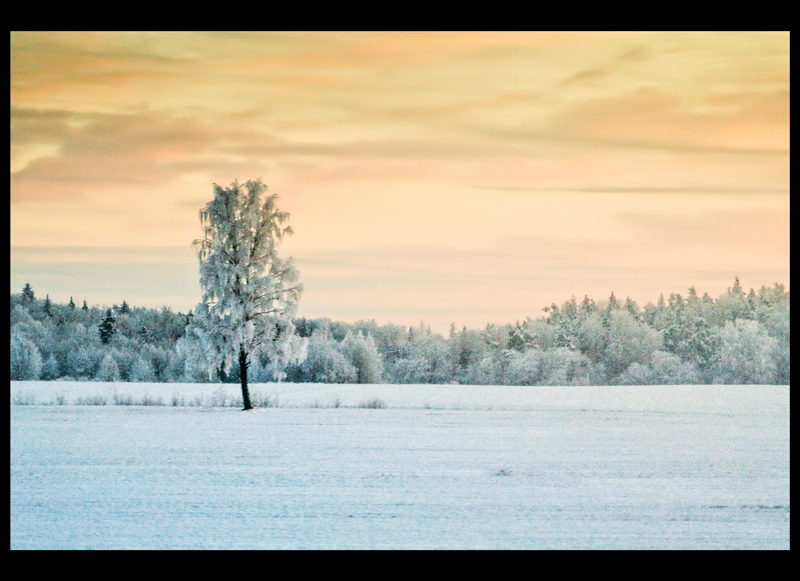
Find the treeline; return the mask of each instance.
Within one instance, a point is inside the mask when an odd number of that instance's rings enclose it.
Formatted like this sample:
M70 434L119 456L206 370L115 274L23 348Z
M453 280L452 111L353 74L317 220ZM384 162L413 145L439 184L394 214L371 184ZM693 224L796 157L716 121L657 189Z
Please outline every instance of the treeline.
M641 307L632 299L619 300L612 294L607 301L572 300L545 308L543 317L505 325L487 325L483 330L451 327L447 338L423 326L407 327L364 320L351 324L323 319L295 319L291 356L268 358L265 353L254 358L248 372L251 382L281 381L339 383L452 383L486 385L632 385L712 383L735 384L789 384L790 363L789 294L781 284L745 292L736 278L735 284L715 300L690 288L686 297L676 293ZM106 309L54 304L37 298L28 284L21 294L11 294L11 379L61 379L148 382L239 382L237 367L218 366L198 337L186 332L193 316L163 309L131 308L126 303Z

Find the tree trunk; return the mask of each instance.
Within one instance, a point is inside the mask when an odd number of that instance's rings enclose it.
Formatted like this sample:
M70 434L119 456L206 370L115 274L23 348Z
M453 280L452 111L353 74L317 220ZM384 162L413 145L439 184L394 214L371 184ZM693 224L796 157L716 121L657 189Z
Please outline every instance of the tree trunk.
M247 355L242 347L240 347L240 351L239 360L240 368L241 384L244 407L244 411L251 410L252 408L249 396L247 381L247 369L249 365L247 361Z

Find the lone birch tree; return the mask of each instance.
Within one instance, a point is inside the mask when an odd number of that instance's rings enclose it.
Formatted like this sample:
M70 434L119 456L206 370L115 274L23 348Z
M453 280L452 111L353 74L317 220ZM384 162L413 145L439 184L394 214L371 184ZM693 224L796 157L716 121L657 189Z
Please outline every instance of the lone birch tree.
M194 325L200 326L213 343L220 363L224 363L229 367L238 358L244 410L252 409L247 382L247 371L253 357L262 350L277 351L277 343L286 341L295 332L291 320L303 289L292 259L282 260L277 253L277 247L284 237L292 234L288 213L277 209L277 194L266 195L267 186L260 179L240 185L238 181L225 188L214 184L214 199L199 212L204 237L193 242L200 264L200 281L203 292L202 302L197 307Z

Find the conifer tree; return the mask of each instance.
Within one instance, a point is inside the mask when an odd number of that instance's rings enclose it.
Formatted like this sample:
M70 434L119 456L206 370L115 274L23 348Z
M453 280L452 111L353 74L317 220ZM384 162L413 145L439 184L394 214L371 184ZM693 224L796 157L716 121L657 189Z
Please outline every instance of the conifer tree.
M119 313L122 314L130 314L131 311L129 306L125 300L124 299L121 308L120 306Z
M30 283L26 283L24 289L23 287L22 296L23 302L32 303L35 299L35 295Z
M74 304L73 298L74 297L70 296L69 307L74 310L76 307L75 302Z
M115 320L109 307L103 320L99 326L100 336L102 343L107 344L116 332L114 325Z
M44 310L45 314L49 317L52 317L51 302L49 298L49 294L47 294L46 297L44 305Z

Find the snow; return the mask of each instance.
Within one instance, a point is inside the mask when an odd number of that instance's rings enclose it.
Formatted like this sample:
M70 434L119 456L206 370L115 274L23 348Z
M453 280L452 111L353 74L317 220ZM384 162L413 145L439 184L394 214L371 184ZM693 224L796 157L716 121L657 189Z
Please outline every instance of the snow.
M233 407L211 407L239 396L237 385L61 382L11 382L11 549L139 548L156 549L409 549L413 548L574 549L789 549L789 387L781 386L513 387L490 386L262 384L251 388L279 405L244 413ZM112 405L115 390L118 401L160 398L166 405ZM102 394L109 405L73 405ZM358 408L376 397L386 403L386 409Z

